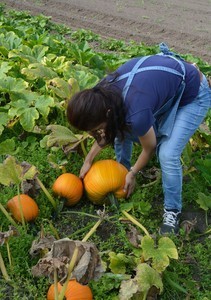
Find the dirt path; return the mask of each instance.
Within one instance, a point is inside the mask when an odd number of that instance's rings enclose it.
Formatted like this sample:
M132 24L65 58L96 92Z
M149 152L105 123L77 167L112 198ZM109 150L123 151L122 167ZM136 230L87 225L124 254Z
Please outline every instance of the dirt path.
M89 29L96 33L100 34L104 37L112 37L118 39L128 40L133 40L151 45L158 44L163 41L180 53L190 53L203 59L211 64L211 0L135 0L39 0L3 0L7 7L19 10L25 10L29 11L33 14L43 14L52 17L53 21L67 25L74 30L80 28Z

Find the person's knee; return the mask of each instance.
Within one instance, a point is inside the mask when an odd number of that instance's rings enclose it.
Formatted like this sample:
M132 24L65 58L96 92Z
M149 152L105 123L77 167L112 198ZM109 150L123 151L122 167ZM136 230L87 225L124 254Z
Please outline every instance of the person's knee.
M167 147L160 147L158 155L159 159L159 160L161 164L164 163L170 162L177 159L176 154L173 150Z

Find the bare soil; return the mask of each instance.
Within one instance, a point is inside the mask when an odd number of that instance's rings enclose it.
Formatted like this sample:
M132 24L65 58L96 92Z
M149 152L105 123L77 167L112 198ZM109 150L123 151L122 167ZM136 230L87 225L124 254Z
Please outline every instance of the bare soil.
M148 45L155 45L161 42L165 42L176 51L183 54L189 53L206 61L211 65L211 0L147 0L21 0L1 0L10 9L29 11L33 15L41 14L52 17L52 21L64 24L74 30L81 28L89 29L105 38L110 37L127 41L133 40L137 42L142 42Z

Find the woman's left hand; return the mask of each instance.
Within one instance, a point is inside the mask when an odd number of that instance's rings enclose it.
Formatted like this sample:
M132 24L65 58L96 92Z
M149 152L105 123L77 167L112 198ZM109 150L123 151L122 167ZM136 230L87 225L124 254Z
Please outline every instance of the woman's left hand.
M132 172L128 172L127 176L126 174L125 183L124 189L127 193L127 198L131 195L135 187L136 181L136 179Z

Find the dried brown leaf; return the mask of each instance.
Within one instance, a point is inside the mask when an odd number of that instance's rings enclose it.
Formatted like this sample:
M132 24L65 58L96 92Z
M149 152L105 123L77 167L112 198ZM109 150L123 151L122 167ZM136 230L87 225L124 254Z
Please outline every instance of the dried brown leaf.
M27 174L27 171L30 178L24 179L21 184L21 187L22 193L27 194L31 194L31 196L36 196L40 188L39 184L38 184L36 179L38 175L38 170L32 165L25 161L24 160L21 164L21 165L23 172L23 176ZM31 173L31 177L30 175Z
M13 226L9 226L9 230L5 232L0 232L0 246L1 246L12 236L18 236L19 234L18 230Z
M78 250L78 255L76 261L75 266L72 273L72 277L82 284L86 284L92 279L98 279L103 272L103 268L101 264L101 260L98 251L96 247L93 243L84 242L71 240L67 238L65 238L53 242L53 245L50 252L45 256L39 260L37 264L32 269L32 274L35 276L40 276L44 275L49 277L51 282L53 282L54 270L56 267L58 275L58 280L62 283L66 280L68 266L71 259L74 251L77 246Z
M185 232L186 236L188 236L195 227L197 223L197 219L196 218L190 221L191 220L184 220L181 224L180 223L181 229L182 227Z
M55 237L51 235L42 236L42 238L40 233L38 239L34 240L32 243L32 245L29 252L32 257L38 256L44 252L46 252L50 251L53 245L54 241L56 241Z
M32 267L32 275L36 277L40 277L42 276L49 277L51 283L53 283L53 279L54 269L56 268L58 276L58 277L60 280L60 281L64 282L67 276L67 266L69 262L69 261L68 257L66 257L52 258L52 256L50 252L48 252L45 257L40 259L36 265Z
M127 232L127 237L130 242L134 247L139 248L140 246L141 237L139 232L136 227L135 227L130 224L129 225L129 230Z

